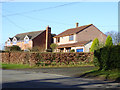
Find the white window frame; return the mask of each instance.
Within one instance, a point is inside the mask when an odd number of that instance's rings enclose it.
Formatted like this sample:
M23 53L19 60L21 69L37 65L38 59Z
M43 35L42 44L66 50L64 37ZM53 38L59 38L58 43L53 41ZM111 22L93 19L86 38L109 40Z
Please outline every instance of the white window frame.
M28 44L30 39L28 39L30 38L26 35L24 39L24 44Z

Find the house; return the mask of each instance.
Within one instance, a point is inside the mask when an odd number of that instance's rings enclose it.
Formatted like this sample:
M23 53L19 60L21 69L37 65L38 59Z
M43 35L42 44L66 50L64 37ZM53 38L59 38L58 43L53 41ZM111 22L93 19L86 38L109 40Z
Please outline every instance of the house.
M22 50L26 50L31 49L34 47L41 47L41 49L46 50L44 49L49 49L50 48L51 40L52 42L51 37L51 27L47 26L46 29L46 30L37 31L24 33L18 34L11 38L7 38L9 39L5 42L5 47L9 47L15 45L19 46Z
M77 52L89 52L90 50L91 44L92 46L92 41L96 38L100 39L99 40L99 42L104 43L106 39L107 36L103 33L96 27L92 24L81 26L79 28L78 24L80 23L76 23L76 28L73 28L66 30L63 32L59 34L52 38L54 38L54 43L58 45L57 50L56 48L57 52L70 52L70 50L74 49L76 53Z

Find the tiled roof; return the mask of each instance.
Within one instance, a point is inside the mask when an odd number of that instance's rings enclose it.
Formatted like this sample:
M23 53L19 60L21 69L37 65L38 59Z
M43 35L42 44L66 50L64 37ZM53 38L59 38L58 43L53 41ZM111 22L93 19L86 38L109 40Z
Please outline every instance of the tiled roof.
M75 43L65 44L60 45L56 48L61 48L70 47L83 46L88 43L92 41L92 40L88 41L83 41Z
M66 36L69 35L77 33L87 28L92 25L94 24L88 24L90 25L86 25L75 28L68 29L61 33L55 36L56 37Z
M18 41L24 40L24 39L26 35L31 39L33 39L44 31L46 30L40 30L42 31L37 31L24 33L18 34L13 37L16 37L17 38L17 42Z

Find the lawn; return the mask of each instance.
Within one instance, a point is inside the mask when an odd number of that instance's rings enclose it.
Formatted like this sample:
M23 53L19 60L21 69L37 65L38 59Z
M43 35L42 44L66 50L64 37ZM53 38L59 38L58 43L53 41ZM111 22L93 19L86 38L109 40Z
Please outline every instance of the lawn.
M64 65L49 65L41 66L33 65L35 66L30 66L26 64L8 64L2 63L1 66L2 64L2 69L19 69L32 68L56 68L69 67L79 67L90 66L94 66L94 65L90 63L88 64L89 63L84 64L86 63L80 64L76 65L78 64L74 65L70 65L72 64L66 65L62 64Z
M2 62L2 69L20 69L29 68L33 68L28 65L18 64L3 64Z
M88 71L79 75L79 77L92 78L103 80L107 80L120 82L120 70L115 69L111 70L103 71L102 70L100 71L96 69L97 70L94 70Z

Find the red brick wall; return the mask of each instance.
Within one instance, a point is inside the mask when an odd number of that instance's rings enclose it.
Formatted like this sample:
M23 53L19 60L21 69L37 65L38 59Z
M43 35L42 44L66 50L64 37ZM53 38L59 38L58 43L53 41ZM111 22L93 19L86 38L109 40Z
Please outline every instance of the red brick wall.
M43 32L35 38L33 40L33 47L34 47L38 46L43 48L44 50L46 46L45 47L46 43L46 31Z
M100 42L105 42L106 40L106 35L104 34L100 31L94 26L93 25L84 30L80 32L76 35L76 40L78 41L82 41L95 40L93 39L98 38Z
M12 52L10 53L0 53L2 56L1 60L3 60L0 62L6 63L19 64L23 64L36 65L38 63L42 62L46 63L50 63L51 64L52 62L61 63L70 64L68 63L72 62L76 63L80 61L87 62L91 62L93 59L93 54L91 53L29 53L25 52L27 53L23 52Z

